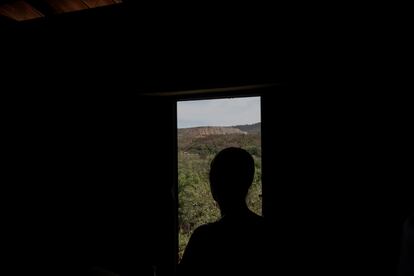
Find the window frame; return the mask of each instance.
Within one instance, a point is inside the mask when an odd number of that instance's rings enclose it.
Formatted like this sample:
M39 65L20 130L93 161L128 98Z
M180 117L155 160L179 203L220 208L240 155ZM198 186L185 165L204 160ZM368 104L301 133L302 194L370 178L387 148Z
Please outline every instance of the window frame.
M173 190L172 192L174 200L174 236L175 240L174 257L175 271L174 275L176 275L176 269L178 265L179 238L178 221L178 205L179 201L178 194L178 154L177 127L178 123L177 112L177 103L181 101L191 101L202 100L221 99L255 97L260 97L261 134L262 168L262 175L261 179L262 191L262 216L266 218L266 199L267 201L266 192L266 183L265 179L266 172L263 168L263 163L266 162L264 157L265 155L265 146L263 143L263 130L266 126L266 120L263 115L264 100L266 100L265 91L266 94L273 93L276 85L260 85L258 86L250 86L245 89L239 87L235 88L215 89L197 90L193 92L189 91L185 91L181 93L177 92L174 98L174 118L175 122L174 135L174 146L175 144L174 152L175 156L174 169L174 177Z

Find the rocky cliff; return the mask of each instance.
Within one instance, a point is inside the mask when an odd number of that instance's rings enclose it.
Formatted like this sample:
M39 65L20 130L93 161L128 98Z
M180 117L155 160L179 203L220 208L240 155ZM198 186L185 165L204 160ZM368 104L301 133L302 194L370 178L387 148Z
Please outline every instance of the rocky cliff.
M238 134L246 134L248 133L237 128L231 127L195 127L193 128L189 128L179 129L178 131L178 135L181 136L185 136L189 137L198 138L213 135L217 135Z

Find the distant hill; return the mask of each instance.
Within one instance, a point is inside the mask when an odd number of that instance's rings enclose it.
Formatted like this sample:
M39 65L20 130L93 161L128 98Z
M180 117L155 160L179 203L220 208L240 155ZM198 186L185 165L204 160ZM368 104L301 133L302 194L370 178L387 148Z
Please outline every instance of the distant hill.
M261 130L261 122L253 124L240 125L234 126L232 127L235 128L240 129L240 130L249 134L260 134Z
M198 127L178 129L178 146L179 150L184 152L200 154L202 155L215 154L220 150L226 147L232 146L244 148L254 155L259 156L261 155L260 144L261 139L260 136L261 123L255 123L257 124L230 126L232 127L215 127L211 126L205 127Z
M184 136L194 138L198 138L213 135L217 135L240 134L260 134L261 128L261 122L253 124L239 125L226 127L208 126L204 127L200 127L184 128L178 129L178 136L180 137Z
M217 127L210 126L206 127L198 127L190 128L178 129L178 136L180 137L199 138L214 135L218 135L239 134L247 134L247 132L235 127Z

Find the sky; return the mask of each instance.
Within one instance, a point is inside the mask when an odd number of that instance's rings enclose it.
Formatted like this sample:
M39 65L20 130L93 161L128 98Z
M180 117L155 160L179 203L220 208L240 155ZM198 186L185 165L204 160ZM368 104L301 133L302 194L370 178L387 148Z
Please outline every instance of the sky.
M260 121L260 97L250 97L246 98L237 98L208 100L188 101L181 101L177 103L177 114L178 128L184 128L200 126L230 126L256 123Z

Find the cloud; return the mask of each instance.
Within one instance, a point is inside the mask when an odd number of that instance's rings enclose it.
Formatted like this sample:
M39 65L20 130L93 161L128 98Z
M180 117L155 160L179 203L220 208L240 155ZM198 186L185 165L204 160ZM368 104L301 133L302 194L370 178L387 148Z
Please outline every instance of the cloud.
M177 110L178 128L182 128L200 126L228 126L244 124L250 124L260 122L260 97L251 97L247 98L240 98L220 99L210 100L188 101L182 101L177 103Z

